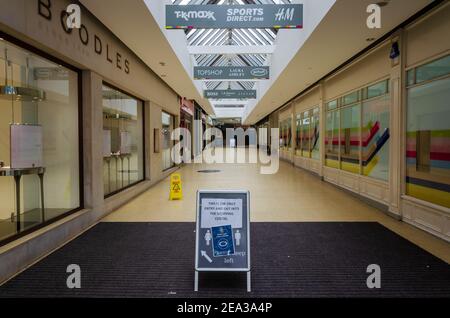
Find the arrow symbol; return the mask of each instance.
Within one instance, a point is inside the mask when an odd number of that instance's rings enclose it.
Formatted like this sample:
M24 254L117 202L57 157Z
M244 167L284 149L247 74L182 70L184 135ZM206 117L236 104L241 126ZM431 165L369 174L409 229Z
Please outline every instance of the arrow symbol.
M201 256L202 256L207 259L208 262L211 263L213 262L211 258L208 256L206 252L202 250L201 252Z

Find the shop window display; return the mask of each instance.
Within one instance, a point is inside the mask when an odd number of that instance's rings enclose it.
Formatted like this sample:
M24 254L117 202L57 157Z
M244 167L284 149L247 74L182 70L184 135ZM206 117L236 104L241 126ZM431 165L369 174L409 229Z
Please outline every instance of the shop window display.
M284 150L290 150L292 145L292 141L291 120L290 118L284 120L279 123L280 131L280 148Z
M319 107L317 107L313 109L313 114L311 118L311 158L317 160L321 159L320 158L320 143L319 139L320 135L320 111Z
M173 143L171 139L171 134L174 128L174 117L168 113L162 112L162 126L163 144L162 150L163 158L162 169L165 170L170 168L174 166L174 163L171 158L171 151Z
M302 140L301 144L302 154L303 157L310 158L311 153L310 148L310 122L311 120L309 111L307 111L302 113Z
M105 84L102 89L103 99L103 170L104 189L105 197L114 194L144 179L143 135L143 102L137 99Z
M407 121L406 144L406 194L419 199L438 205L450 208L450 103L450 55L446 57L418 67L409 71L408 76L411 80L407 89Z
M326 146L325 153L325 165L329 167L339 168L339 162L340 140L339 136L340 118L340 112L336 110L327 112L326 119L326 125L325 148Z
M327 104L325 146L326 144L326 165L335 168L381 180L388 181L389 171L389 144L390 132L389 128L390 112L389 80L385 80L356 91L332 101Z
M0 240L4 240L48 222L54 220L80 208L82 204L80 192L80 177L79 100L78 84L79 74L75 69L63 66L13 44L5 40L0 40L0 184Z
M301 156L302 138L302 118L301 114L297 114L296 119L296 155Z

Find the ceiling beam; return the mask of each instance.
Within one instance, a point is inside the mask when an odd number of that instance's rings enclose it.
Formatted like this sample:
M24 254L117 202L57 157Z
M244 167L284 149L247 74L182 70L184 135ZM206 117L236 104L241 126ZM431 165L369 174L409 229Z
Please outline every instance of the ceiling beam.
M224 45L219 46L188 46L189 54L197 55L204 54L271 54L274 52L275 46L271 45L252 45L246 46L228 45L230 46Z

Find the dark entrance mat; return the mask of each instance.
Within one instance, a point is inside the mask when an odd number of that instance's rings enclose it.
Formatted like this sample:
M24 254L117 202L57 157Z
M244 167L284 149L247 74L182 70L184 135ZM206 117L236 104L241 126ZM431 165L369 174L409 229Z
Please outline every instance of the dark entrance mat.
M195 225L191 223L101 223L4 285L0 289L0 297L450 297L450 266L377 223L252 223L252 293L247 294L245 273L200 273L200 289L198 293L193 292L194 268ZM367 274L366 269L369 264L378 264L381 268L381 289L368 289L366 285ZM78 264L81 268L81 289L70 290L66 286L68 264Z

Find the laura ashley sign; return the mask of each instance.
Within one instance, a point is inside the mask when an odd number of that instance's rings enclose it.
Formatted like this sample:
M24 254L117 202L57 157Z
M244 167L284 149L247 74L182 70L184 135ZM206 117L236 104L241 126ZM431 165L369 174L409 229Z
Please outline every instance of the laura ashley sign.
M166 5L166 29L215 28L226 28L230 29L239 28L303 28L303 4L266 4L264 5Z
M198 80L207 79L237 80L252 79L269 79L269 66L195 66L194 69L194 79Z
M110 44L105 41L97 34L92 34L85 25L86 24L81 23L80 28L68 28L66 23L69 15L65 10L56 10L53 5L53 1L49 0L37 0L38 6L37 5L39 15L49 21L55 18L60 19L60 27L69 35L75 32L78 34L78 38L82 45L88 47L90 46L97 55L102 56L112 65L118 69L128 74L130 73L130 63L128 59L123 57L121 53L111 49ZM81 20L88 15L82 13Z

